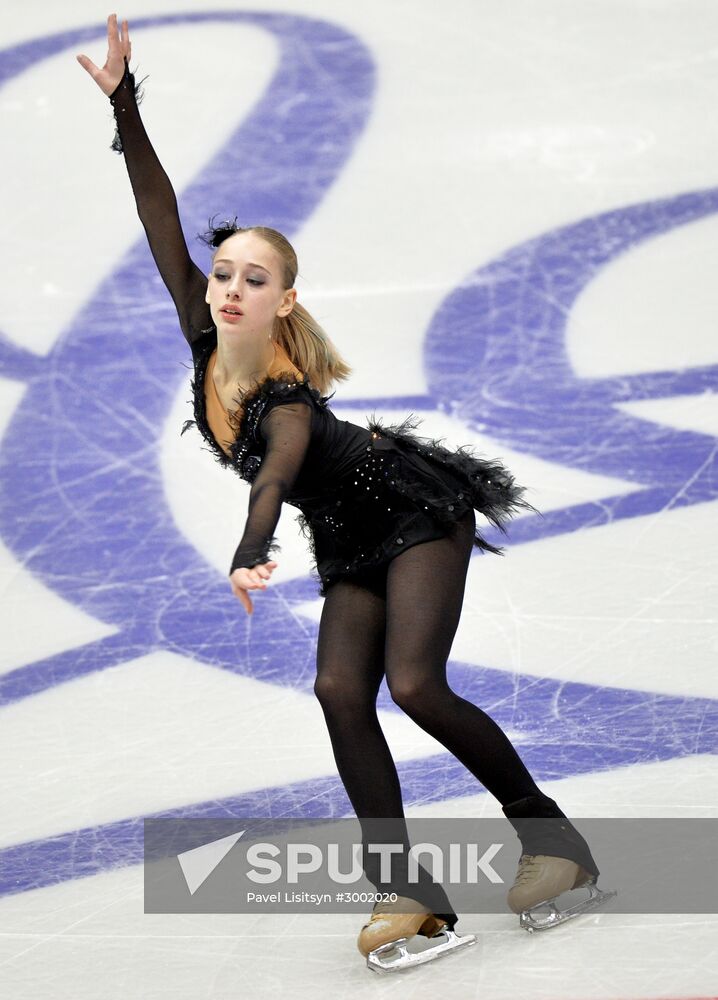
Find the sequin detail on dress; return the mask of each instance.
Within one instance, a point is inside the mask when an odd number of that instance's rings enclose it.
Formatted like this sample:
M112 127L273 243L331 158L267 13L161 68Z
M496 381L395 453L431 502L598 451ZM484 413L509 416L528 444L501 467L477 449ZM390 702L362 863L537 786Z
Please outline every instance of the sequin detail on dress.
M198 355L194 368L194 377L191 381L192 403L195 417L183 423L181 435L192 426L196 426L209 446L210 451L222 466L232 466L245 481L252 483L260 467L264 449L258 430L261 419L268 405L291 401L292 395L296 396L298 390L308 393L319 407L326 407L329 397L323 397L310 383L308 377L298 378L291 372L281 372L274 376L268 376L233 398L237 408L234 413L228 411L228 419L235 435L228 455L218 443L209 426L207 417L206 394L206 377L210 358L216 347L216 341L211 341Z
M259 429L265 416L275 406L301 399L315 411L315 431L297 479L282 500L299 511L298 523L310 546L323 596L337 579L356 579L381 567L412 545L445 536L472 507L503 532L505 523L518 509L533 509L523 498L524 491L500 462L477 457L469 446L451 450L438 439L423 438L414 433L419 420L411 414L402 423L387 425L377 419L368 419L366 428L338 419L308 379L287 372L263 380L234 399L241 412L235 424L236 436L228 456L216 441L207 423L205 388L206 367L217 340L212 336L206 345L196 351L195 378L192 384L195 420L184 423L183 432L195 422L218 462L232 466L245 481L253 483L262 465L266 444ZM258 562L267 560L269 551L277 550L274 536L252 552ZM477 525L474 544L480 549L500 554L501 548L487 541ZM339 453L349 457L344 463L336 461Z
M392 484L401 493L410 494L420 505L428 505L437 519L448 528L457 520L457 513L464 513L470 508L477 510L494 526L505 533L505 522L521 510L535 510L524 498L525 488L516 484L514 477L500 461L477 457L470 446L461 446L453 450L446 448L440 439L422 437L413 433L421 420L412 414L399 424L386 425L380 420L368 420L368 428L379 437L374 448L387 447L379 441L392 441L405 456L419 456L433 465L441 467L463 481L463 487L457 491L454 498L447 497L445 489L438 489L416 468L412 469L410 460L404 471L397 471ZM483 550L500 555L502 548L485 541L477 529L474 544Z

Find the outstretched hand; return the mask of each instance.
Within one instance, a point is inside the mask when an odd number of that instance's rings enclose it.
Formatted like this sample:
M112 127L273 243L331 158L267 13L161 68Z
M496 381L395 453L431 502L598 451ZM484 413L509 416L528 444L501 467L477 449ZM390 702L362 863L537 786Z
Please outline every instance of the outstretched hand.
M273 571L279 563L272 561L262 564L258 564L251 568L239 568L234 570L229 577L233 592L240 601L248 614L253 614L253 605L248 593L250 589L266 589L265 580L269 580Z
M121 29L118 29L117 14L110 14L107 20L108 53L104 67L100 69L85 54L78 54L76 58L80 64L92 77L108 98L116 89L123 77L125 68L125 58L129 62L131 55L131 45L127 20L122 21Z

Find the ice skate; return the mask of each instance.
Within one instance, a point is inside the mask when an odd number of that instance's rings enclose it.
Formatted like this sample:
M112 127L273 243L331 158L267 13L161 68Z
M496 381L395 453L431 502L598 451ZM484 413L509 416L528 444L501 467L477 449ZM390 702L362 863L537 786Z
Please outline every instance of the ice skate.
M522 852L516 877L507 897L509 908L520 916L520 926L529 931L549 929L603 905L616 895L616 891L603 891L596 886L599 872L585 840L560 810L554 801L543 795L536 795L511 803L502 810L518 833L522 846ZM577 898L564 906L559 906L557 900L562 894L577 889Z
M616 895L616 891L602 891L597 887L596 877L576 863L564 858L541 855L522 855L515 881L507 896L509 908L520 917L520 926L529 931L549 929L601 906ZM562 908L557 905L556 899L566 891L585 888L588 894L570 905Z
M437 917L426 907L414 900L399 896L394 903L377 902L369 921L362 928L357 941L358 950L367 958L367 967L376 972L385 973L399 971L437 959L476 942L475 935L458 936L443 919ZM419 951L409 951L407 944L416 934L429 938L444 938L440 943Z

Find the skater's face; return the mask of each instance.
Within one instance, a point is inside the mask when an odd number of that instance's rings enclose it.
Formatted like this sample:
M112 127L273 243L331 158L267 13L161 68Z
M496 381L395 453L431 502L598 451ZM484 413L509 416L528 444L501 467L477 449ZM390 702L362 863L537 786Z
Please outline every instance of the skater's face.
M209 276L206 298L214 322L219 332L226 335L241 335L246 338L266 338L271 334L275 318L288 315L296 300L296 290L284 288L284 267L282 259L272 246L253 231L233 234L219 246L215 254L212 270Z

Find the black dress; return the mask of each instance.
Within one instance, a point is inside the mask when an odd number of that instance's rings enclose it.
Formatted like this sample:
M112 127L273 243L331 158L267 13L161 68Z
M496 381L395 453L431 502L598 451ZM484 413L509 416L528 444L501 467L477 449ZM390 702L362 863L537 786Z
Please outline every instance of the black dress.
M384 426L380 421L368 420L365 428L336 417L316 388L291 374L269 377L236 398L243 413L228 457L215 439L207 422L204 389L206 368L218 339L205 298L207 278L190 258L179 218L174 190L151 145L140 116L134 78L126 66L125 75L110 98L118 130L111 148L123 153L141 221L160 274L173 299L183 332L192 350L194 365L193 395L195 420L185 422L183 432L194 422L218 459L252 484L247 523L229 571L267 561L278 547L274 535L283 501L300 510L300 522L312 549L323 595L336 580L376 577L391 559L413 545L445 536L456 522L473 507L499 528L519 507L529 507L510 473L497 461L480 460L468 447L450 451L435 440L422 440L413 433L417 421L409 417L400 425ZM475 545L484 550L500 552L476 530Z
M367 428L338 418L308 379L288 374L268 377L235 398L243 412L228 456L215 439L206 418L205 375L209 359L217 344L216 331L213 327L192 343L195 376L192 384L195 420L186 421L182 433L195 423L219 462L253 485L245 530L229 570L267 562L278 547L274 534L283 501L300 510L299 522L312 550L323 596L334 581L342 579L366 579L410 546L444 536L472 506L499 527L523 502L521 489L500 462L479 459L467 448L448 450L437 441L421 439L412 432L417 422L409 418L400 425L385 425L377 420L367 420ZM475 544L482 549L500 552L476 531ZM282 441L282 455L272 462L274 439ZM281 407L284 411L268 421L269 414ZM281 478L282 489L270 488Z

